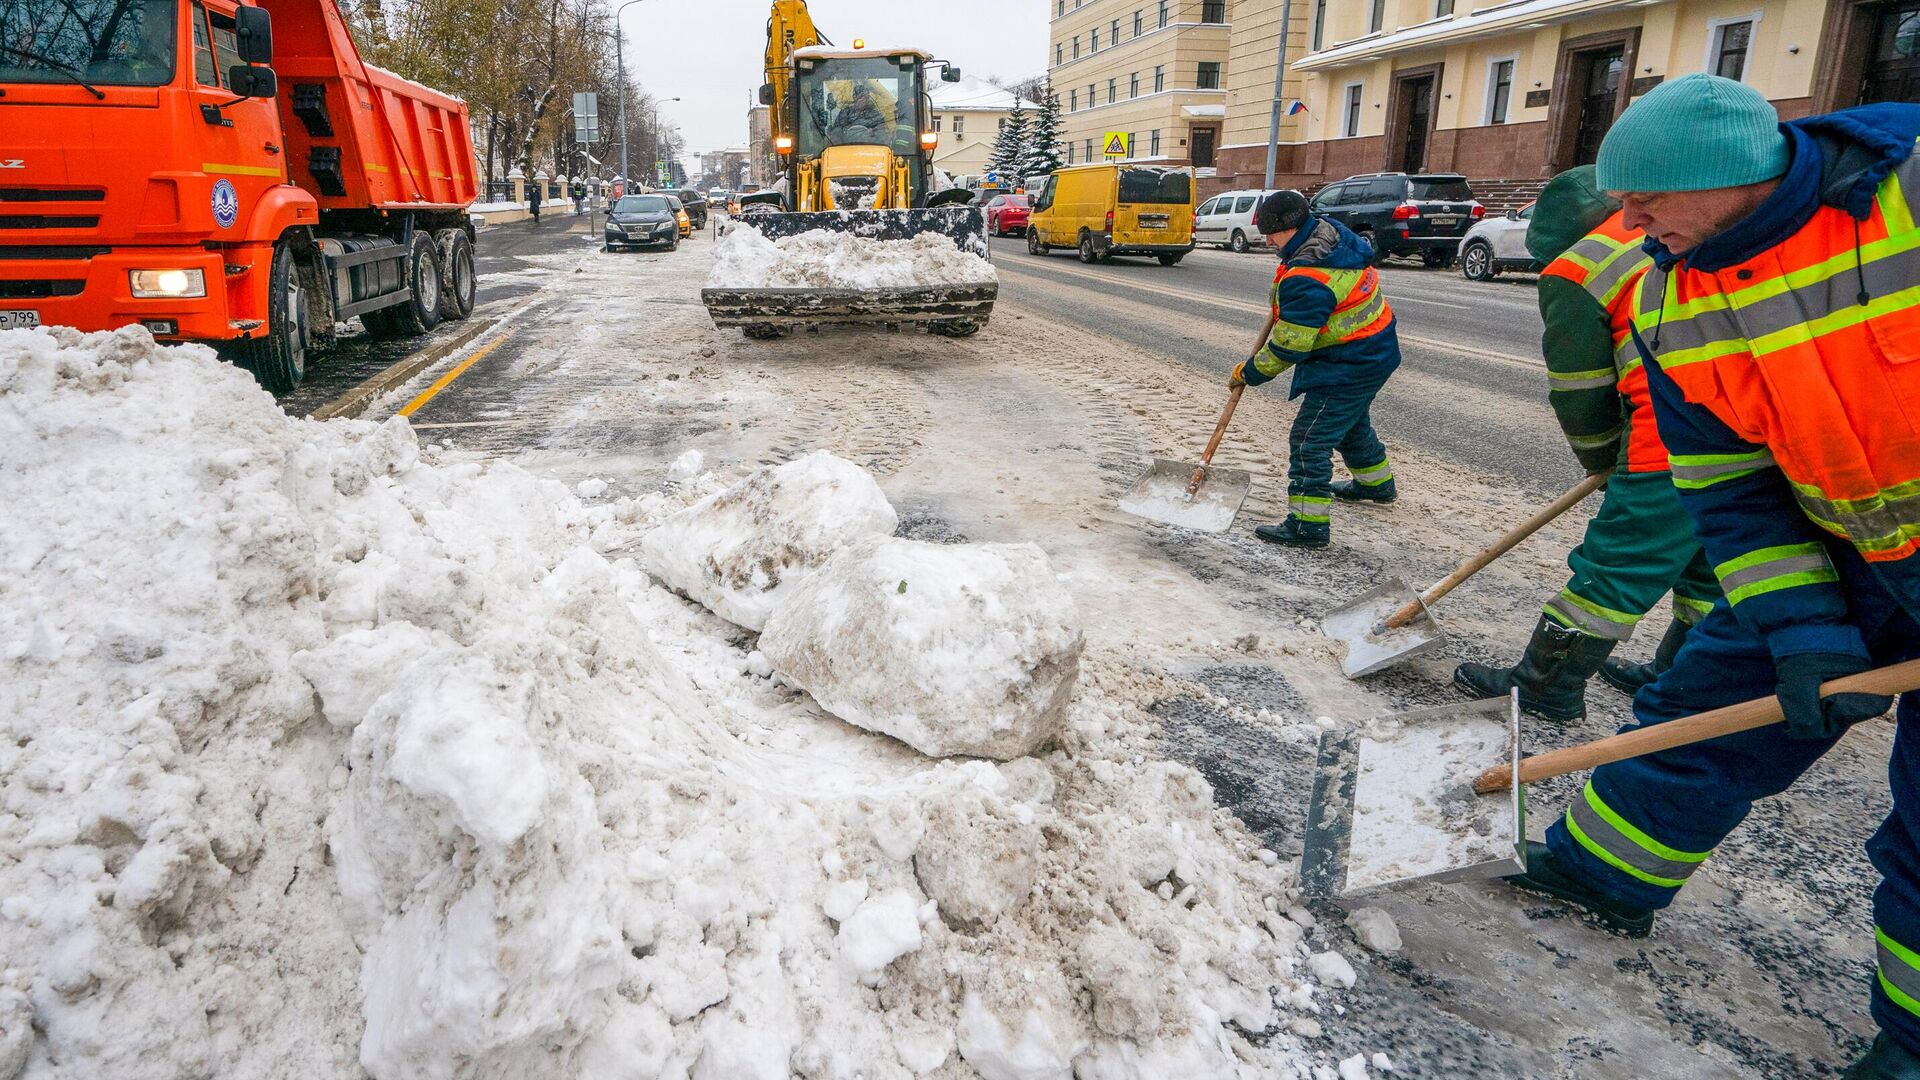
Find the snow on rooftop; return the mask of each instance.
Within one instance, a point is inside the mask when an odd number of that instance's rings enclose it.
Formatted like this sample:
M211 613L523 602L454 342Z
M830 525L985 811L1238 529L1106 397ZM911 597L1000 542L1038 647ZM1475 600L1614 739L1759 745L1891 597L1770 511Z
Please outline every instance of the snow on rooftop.
M1027 111L1037 111L1042 107L1034 102L1019 98L1013 93L982 79L964 75L960 80L950 83L930 79L928 83L930 97L936 111L979 111L1010 112L1018 105Z
M1201 105L1187 105L1182 108L1183 115L1195 118L1219 118L1225 116L1225 104L1203 104Z
M840 57L851 58L886 57L912 53L930 60L934 56L930 51L911 46L875 47L860 49L830 45L815 45L796 49L793 54L794 59Z

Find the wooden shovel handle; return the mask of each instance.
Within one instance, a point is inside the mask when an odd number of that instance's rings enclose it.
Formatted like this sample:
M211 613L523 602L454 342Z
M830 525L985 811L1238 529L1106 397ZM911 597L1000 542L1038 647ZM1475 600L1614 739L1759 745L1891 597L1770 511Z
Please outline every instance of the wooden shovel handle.
M1383 629L1397 629L1417 617L1423 606L1434 603L1475 574L1604 485L1611 472L1590 474L1547 506L1497 540L1492 545L1465 561L1450 574L1424 592L1418 600L1410 602L1383 621Z
M1530 783L1658 751L1699 742L1780 722L1785 718L1777 698L1769 696L1525 758L1520 765L1520 783ZM1920 689L1920 658L1831 681L1820 686L1821 697L1842 693L1897 694ZM1512 785L1511 767L1503 764L1483 773L1472 783L1476 793L1488 794L1506 790Z
M1201 467L1196 469L1185 492L1190 496L1194 494L1204 481L1206 471L1222 439L1245 388L1244 384L1232 388L1228 402L1221 415L1201 460ZM1277 317L1270 314L1254 351L1264 347L1270 336Z

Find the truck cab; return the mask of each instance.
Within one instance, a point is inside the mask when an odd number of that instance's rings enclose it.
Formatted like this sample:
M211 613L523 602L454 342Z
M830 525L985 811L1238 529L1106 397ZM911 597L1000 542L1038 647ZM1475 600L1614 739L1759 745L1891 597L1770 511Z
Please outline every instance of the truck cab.
M333 0L269 0L263 5L211 0L8 0L0 5L0 328L52 323L99 331L138 323L162 340L211 342L279 390L303 376L308 350L331 342L336 321L358 315L397 333L429 328L442 316L444 284L472 299L471 234L464 210L473 197L472 158L464 105L361 62ZM464 287L445 272L463 266Z

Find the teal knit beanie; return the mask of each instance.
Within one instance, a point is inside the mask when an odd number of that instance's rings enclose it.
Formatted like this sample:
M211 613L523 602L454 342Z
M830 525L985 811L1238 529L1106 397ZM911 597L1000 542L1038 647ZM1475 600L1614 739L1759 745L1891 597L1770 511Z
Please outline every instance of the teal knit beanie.
M1597 161L1597 181L1602 190L1625 192L1691 191L1735 187L1775 179L1788 167L1788 148L1775 109L1757 90L1733 80L1700 72L1664 83L1629 106L1604 137Z

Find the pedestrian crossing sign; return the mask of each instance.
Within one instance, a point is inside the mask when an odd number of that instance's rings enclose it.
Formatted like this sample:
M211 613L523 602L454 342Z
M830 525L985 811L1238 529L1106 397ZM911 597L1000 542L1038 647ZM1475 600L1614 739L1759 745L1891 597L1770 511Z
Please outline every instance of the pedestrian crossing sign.
M1105 132L1103 137L1104 157L1131 157L1131 132Z

